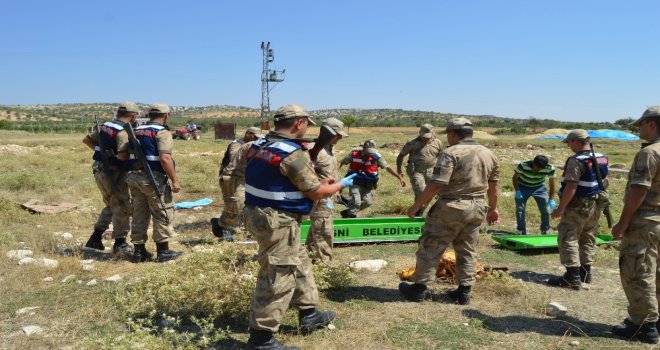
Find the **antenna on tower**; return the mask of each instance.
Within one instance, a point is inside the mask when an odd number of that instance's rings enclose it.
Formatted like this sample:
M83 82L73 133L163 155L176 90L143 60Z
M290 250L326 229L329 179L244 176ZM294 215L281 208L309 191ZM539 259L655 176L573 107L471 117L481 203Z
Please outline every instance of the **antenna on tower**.
M285 69L279 70L275 70L269 69L269 63L274 63L274 52L272 48L270 48L270 42L262 42L261 47L263 55L263 68L261 78L262 86L261 90L262 94L261 105L261 112L260 116L261 120L261 130L270 130L269 120L270 116L270 108L269 93L277 83L284 81L285 75ZM274 83L271 87L270 83Z

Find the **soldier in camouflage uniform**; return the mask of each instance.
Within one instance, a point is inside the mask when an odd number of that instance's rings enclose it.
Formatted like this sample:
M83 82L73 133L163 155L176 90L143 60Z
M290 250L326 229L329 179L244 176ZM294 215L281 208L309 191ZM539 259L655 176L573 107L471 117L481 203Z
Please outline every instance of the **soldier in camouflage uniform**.
M290 304L298 310L300 331L306 333L327 325L336 317L334 311L322 312L317 309L318 293L312 272L312 266L306 250L300 243L300 223L304 215L309 214L315 201L330 197L343 187L351 184L351 179L343 179L339 182L331 178L320 180L314 170L307 149L307 144L299 139L306 133L309 123L314 124L309 115L301 105L285 105L276 111L274 117L275 130L253 143L247 155L247 166L245 170L246 191L245 224L247 229L258 243L258 259L260 267L257 277L256 289L252 299L249 319L250 331L247 349L297 349L284 346L273 337L273 333L278 331L281 320Z
M361 149L359 148L354 149L341 160L340 164L340 168L344 165L349 164L349 170L347 175L356 174L353 186L349 187L350 199L346 210L340 211L342 218L356 218L359 211L363 210L369 207L373 204L373 192L376 188L379 180L379 174L378 169L384 169L391 174L399 179L401 186L405 188L405 182L402 175L395 172L388 164L377 150L375 141L370 139L365 141Z
M236 155L240 147L247 142L254 141L261 136L259 127L249 127L246 131L243 138L234 140L228 146L222 160L219 173L219 184L222 191L224 204L223 212L219 218L211 218L212 231L215 236L227 240L233 239L235 230L239 225L239 218L243 209L245 196L244 185L241 178L231 176L237 163L232 160L236 159Z
M94 158L93 171L96 183L101 193L106 206L100 214L94 227L94 231L84 247L100 250L104 250L102 239L103 232L108 229L111 221L113 225L113 237L115 241L113 247L113 253L132 254L132 248L125 240L130 230L131 204L130 194L125 179L129 156L127 152L128 144L128 137L126 132L123 128L124 123L133 123L139 112L138 106L131 102L126 102L119 106L116 119L105 123L100 126L100 130L96 130L84 138L82 142L94 151ZM104 161L102 157L106 157L108 169L104 169Z
M427 285L435 280L438 263L447 247L452 244L456 254L456 279L459 284L458 288L448 291L448 296L460 304L469 304L471 289L475 282L479 228L485 219L489 225L497 223L499 218L497 207L499 192L499 161L492 152L472 139L473 131L471 122L465 118L454 118L449 121L445 130L449 146L439 155L430 183L407 212L409 218L414 218L417 212L438 194L439 198L429 210L416 255L416 267L412 278L414 284L403 282L399 285L399 290L406 299L412 301L423 301L427 294ZM484 199L484 195L488 197L488 202Z
M431 124L425 124L421 126L418 137L407 142L403 147L396 160L398 174L402 176L402 164L406 155L409 155L406 171L409 178L416 200L425 188L427 183L430 179L439 154L443 148L442 142L436 138ZM416 216L423 216L424 206Z
M306 240L305 244L312 257L312 262L332 260L332 251L334 235L333 210L334 208L332 197L316 201L310 215L311 225ZM320 179L329 178L338 179L338 174L337 163L333 153L333 146L343 137L349 136L343 129L344 125L343 122L335 118L326 118L321 125L331 127L337 135L319 152L317 158L314 162L314 168Z
M567 269L564 275L548 280L548 285L563 287L568 287L577 290L581 289L582 283L591 283L592 278L591 267L594 261L596 236L600 215L603 208L599 202L606 198L600 193L595 166L598 166L603 179L608 175L608 160L606 156L596 153L597 165L593 164L591 157L590 138L587 131L582 129L574 129L563 140L575 154L567 159L564 169L559 193L560 201L559 207L552 212L551 217L561 219L557 227L559 252L561 264Z
M162 104L154 104L149 111L149 122L135 128L135 133L143 152L154 175L157 184L161 187L165 209L161 208L158 196L140 162L133 162L133 169L126 178L133 197L133 221L131 227L131 239L135 248L132 260L135 264L152 260L152 254L146 250L147 233L150 219L153 219L153 238L157 248L157 262L165 262L176 258L182 254L169 249L169 241L174 234L174 230L172 226L173 210L173 199L172 192L177 193L182 189L175 171L175 162L172 156L173 143L172 134L166 125L170 112L169 106Z
M628 176L624 205L619 221L611 230L615 239L620 239L620 275L623 288L629 303L628 310L629 318L624 320L624 326L614 326L613 333L628 340L636 340L653 344L658 343L659 337L657 329L658 319L658 310L660 273L658 255L660 248L660 197L656 194L660 193L660 106L655 106L647 109L633 125L639 126L639 136L649 143L642 143L642 148L635 157Z

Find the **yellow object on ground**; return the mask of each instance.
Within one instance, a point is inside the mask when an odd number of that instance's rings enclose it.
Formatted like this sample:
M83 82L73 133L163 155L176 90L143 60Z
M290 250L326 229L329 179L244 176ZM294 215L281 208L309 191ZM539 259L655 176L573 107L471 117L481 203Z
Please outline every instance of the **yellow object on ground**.
M454 280L456 276L456 258L454 250L446 250L439 262L437 271L436 272L436 277L438 278ZM415 267L411 267L399 271L397 274L401 280L409 281L415 271ZM478 261L477 264L477 274L476 278L479 279L485 276L488 268Z

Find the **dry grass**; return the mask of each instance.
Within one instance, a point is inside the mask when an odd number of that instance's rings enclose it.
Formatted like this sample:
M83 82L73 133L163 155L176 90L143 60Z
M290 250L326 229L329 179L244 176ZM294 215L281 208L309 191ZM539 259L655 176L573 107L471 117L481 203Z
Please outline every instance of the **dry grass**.
M178 211L175 217L174 249L185 251L187 256L171 265L134 265L105 253L89 255L76 247L86 240L102 204L90 174L91 153L79 142L84 135L53 135L0 132L0 146L14 144L29 148L29 153L0 152L0 264L0 348L15 349L170 349L198 349L214 342L222 349L241 349L247 337L245 307L250 288L224 300L220 292L238 281L234 279L254 268L248 258L230 269L226 257L251 257L254 247L214 242L207 219L221 211L221 199L216 183L217 165L228 141L176 141L174 153L184 190L175 197L179 201L211 197L216 203L199 211ZM306 349L477 349L645 348L613 338L607 331L625 316L625 300L618 277L616 249L598 249L593 288L578 292L547 287L540 282L550 274L561 273L556 250L525 254L499 249L486 233L482 235L479 248L483 263L511 268L511 277L485 279L477 284L471 306L460 306L444 303L443 292L452 286L442 281L432 285L434 300L419 304L402 302L397 290L398 279L394 272L414 264L415 243L337 247L334 264L340 266L356 259L386 259L390 264L379 273L350 275L341 270L316 270L320 281L330 288L322 292L321 307L338 311L337 331L324 330L303 338L294 331L297 322L294 311L286 314L279 339ZM496 140L484 140L502 160L501 223L493 229L513 231L515 222L511 184L513 163L544 153L560 164L570 152L559 142L502 137ZM341 142L337 149L340 157L367 138L375 138L386 160L394 167L396 154L405 141L416 136L417 128L351 128L351 137ZM376 205L365 212L365 216L400 215L412 202L411 188L400 188L393 177L386 173L375 195ZM16 204L37 198L52 202L65 201L81 204L76 210L58 215L30 215ZM61 264L55 269L19 265L5 257L5 251L27 247L33 249L35 257L56 258ZM614 161L629 165L638 144L611 142L601 144ZM611 177L615 217L620 211L625 177ZM556 319L544 315L544 307L551 300L569 307L568 316ZM21 334L21 327L35 324L45 328L45 334L28 337ZM538 227L540 220L532 202L528 214L529 228ZM93 271L82 271L80 259L94 258ZM71 232L78 242L57 239L54 232ZM40 306L33 314L17 315L15 311L28 306ZM231 314L224 314L224 301L238 301ZM118 273L123 277L119 283L102 282L104 278ZM77 276L65 284L60 281L72 273ZM100 282L94 286L84 285L93 278ZM576 339L580 344L575 348L568 344ZM52 276L52 283L42 280Z

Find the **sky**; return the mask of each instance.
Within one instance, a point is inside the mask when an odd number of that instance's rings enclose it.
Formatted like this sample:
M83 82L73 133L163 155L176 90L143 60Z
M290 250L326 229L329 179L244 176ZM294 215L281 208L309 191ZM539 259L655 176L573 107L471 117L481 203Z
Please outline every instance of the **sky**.
M270 98L272 110L286 103L300 103L310 110L330 108L387 108L519 118L533 117L569 121L613 121L627 117L638 118L648 106L660 104L660 1L599 1L427 0L239 1L151 1L7 0L0 5L0 105L138 101L142 103L161 102L180 106L230 105L260 108L261 101L262 41L269 41L276 57L270 68L286 70L285 81L272 87Z

